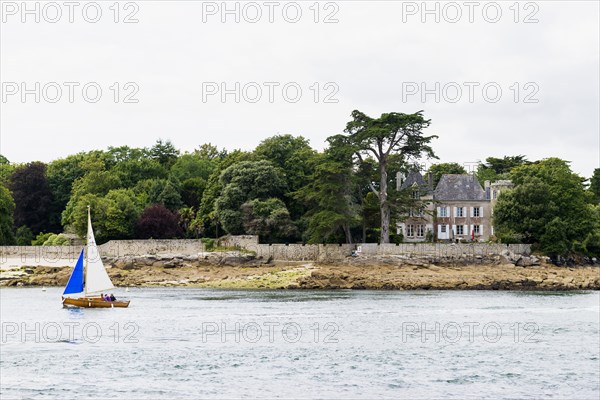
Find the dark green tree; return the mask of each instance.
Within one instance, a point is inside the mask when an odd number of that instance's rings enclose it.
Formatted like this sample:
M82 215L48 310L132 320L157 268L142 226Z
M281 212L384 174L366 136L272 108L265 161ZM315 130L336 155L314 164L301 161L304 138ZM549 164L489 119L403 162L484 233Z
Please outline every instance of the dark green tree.
M509 175L512 169L522 165L526 165L531 164L524 155L519 155L515 156L504 156L503 158L491 157L486 158L486 163L479 163L477 170L477 177L481 185L484 186L486 180L491 182L502 179L510 179Z
M157 161L164 167L169 170L176 161L179 155L179 152L174 146L170 140L164 141L162 139L158 139L155 144L148 152L151 158Z
M520 166L512 170L511 175L515 188L502 194L494 210L494 223L497 230L521 236L524 242L539 244L541 250L550 255L563 255L572 250L575 242L583 242L596 228L598 221L594 211L591 193L585 190L583 178L572 172L567 162L556 158L549 158L534 164Z
M17 167L11 176L9 184L9 188L15 203L14 220L15 226L27 225L33 232L50 231L56 231L60 230L60 225L57 226L50 221L50 215L52 210L53 198L51 190L46 177L46 164L39 162L33 162Z
M491 169L498 175L507 173L511 172L513 168L521 166L530 164L525 155L519 155L515 156L505 156L502 158L490 157L486 158L486 163L482 164L484 168Z
M224 229L231 234L244 234L244 229L242 219L241 206L248 201L256 199L265 200L274 197L280 198L286 191L286 183L279 170L267 161L243 161L230 166L221 173L220 180L223 189L216 202L216 214Z
M198 208L209 178L218 167L219 160L218 155L212 153L208 148L204 148L203 152L197 151L190 154L182 154L171 168L170 176L180 182L182 182L181 187L181 196L184 203L190 207Z
M600 168L596 168L594 171L593 175L590 179L590 185L589 190L593 193L596 203L600 203Z
M357 186L353 176L353 151L345 145L343 136L333 136L328 139L329 146L324 153L315 156L313 172L307 185L296 192L295 196L310 207L304 218L308 221L305 238L309 243L317 243L334 241L342 231L346 243L353 243L351 229L359 224L359 206L357 202Z
M306 211L305 205L294 197L293 193L309 183L314 164L313 159L317 152L311 148L308 140L301 136L295 137L286 133L286 135L277 135L264 140L256 147L254 154L258 159L267 160L280 169L280 171L285 178L288 190L285 196L284 200L294 220L300 218Z
M0 184L3 185L8 186L9 180L15 168L15 166L9 162L7 158L0 154Z
M87 206L90 205L92 221L95 231L95 237L98 242L103 242L112 239L129 239L134 237L136 223L141 212L141 208L134 193L131 189L116 189L110 191L104 198L94 194L86 194L80 197L73 209L71 226L80 237L85 237L87 230Z
M33 232L27 226L23 225L17 229L15 234L16 240L16 244L19 246L31 246L34 239L35 238Z
M15 244L15 238L13 232L13 216L15 205L11 193L4 185L0 184L0 245L10 245Z
M53 161L49 164L46 172L48 183L53 195L53 200L52 209L50 217L52 224L57 225L61 225L61 215L68 203L70 199L74 182L78 179L82 178L86 171L80 165L85 157L84 152L79 154L71 155L64 158Z
M347 145L352 148L359 162L363 162L366 156L373 156L377 162L379 179L379 183L377 187L373 181L370 185L371 191L376 195L379 201L381 218L380 231L381 243L389 243L389 230L391 217L388 188L390 180L388 176L391 156L395 156L395 164L401 164L424 157L436 157L430 145L431 141L438 136L425 136L422 131L430 126L430 120L426 120L421 112L410 114L397 113L395 112L382 114L379 118L372 118L355 109L352 113L352 121L348 122L345 131L347 135Z
M297 228L291 220L289 212L284 202L276 198L270 198L265 200L255 199L248 201L241 206L241 212L244 229L246 233L260 236L262 240L269 242L286 241L298 236Z
M182 231L178 222L179 218L177 213L173 212L160 204L156 204L150 206L145 209L138 220L136 229L137 237L145 239L151 238L158 239L174 239L182 236Z
M432 174L433 180L433 187L435 188L437 185L443 174L467 174L467 172L463 166L455 162L449 163L443 163L435 164L431 165L427 172Z
M216 203L223 189L222 183L220 178L223 171L234 164L244 161L248 161L252 159L252 154L239 150L235 150L226 154L223 158L218 160L218 165L209 178L206 187L203 192L202 197L198 211L194 220L191 225L196 233L204 235L218 237L222 232L222 228L217 215L216 207Z

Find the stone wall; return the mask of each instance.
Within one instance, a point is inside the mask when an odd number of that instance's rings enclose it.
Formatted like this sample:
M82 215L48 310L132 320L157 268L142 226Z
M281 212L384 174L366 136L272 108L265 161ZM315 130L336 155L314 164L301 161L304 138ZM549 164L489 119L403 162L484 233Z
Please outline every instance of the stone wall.
M448 244L444 243L386 244L379 245L374 243L352 245L344 244L306 244L259 244L256 236L232 236L220 239L220 245L242 249L255 253L257 257L265 260L286 261L303 261L330 262L346 258L355 250L360 250L359 254L370 256L429 256L437 258L467 256L483 256L500 255L508 251L514 254L528 256L531 252L531 246L522 244L510 245L477 243L467 244ZM190 256L197 257L207 253L201 240L114 240L99 246L101 256L111 258L153 255L186 257ZM43 264L41 265L70 264L75 262L81 250L81 246L0 246L0 264L10 263L25 265Z
M311 245L297 244L268 244L248 243L247 238L236 242L237 236L227 238L228 246L243 248L256 253L257 257L268 259L286 261L332 261L342 259L350 255L353 250L359 250L359 254L371 256L383 256L406 255L441 257L457 257L462 255L473 256L481 256L500 255L507 250L512 253L527 256L531 254L531 245L516 244L462 243L455 244L445 243L425 243L381 244L371 243L351 245L345 244L315 244Z
M61 266L73 263L77 260L83 246L0 246L0 265L8 264L11 265L57 265Z
M147 240L113 240L99 246L99 250L103 257L109 257L138 256L147 255L194 255L205 252L204 244L198 239L164 240L154 239Z

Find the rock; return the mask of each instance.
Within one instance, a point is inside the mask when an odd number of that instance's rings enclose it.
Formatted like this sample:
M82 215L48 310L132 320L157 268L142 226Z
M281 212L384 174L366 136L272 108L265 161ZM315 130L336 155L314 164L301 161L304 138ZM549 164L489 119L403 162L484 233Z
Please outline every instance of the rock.
M523 267L540 265L540 261L537 257L533 256L520 256L515 263L515 265Z
M161 261L157 261L152 264L153 269L154 268L164 268L165 264L165 263Z

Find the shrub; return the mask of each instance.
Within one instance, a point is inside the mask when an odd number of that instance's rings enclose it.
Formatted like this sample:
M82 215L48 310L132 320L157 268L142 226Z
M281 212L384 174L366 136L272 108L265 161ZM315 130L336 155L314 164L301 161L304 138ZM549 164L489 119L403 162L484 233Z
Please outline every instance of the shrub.
M204 245L205 252L206 251L213 251L215 248L216 243L215 239L207 238L202 238L201 241Z
M39 233L36 237L31 243L31 245L36 246L42 246L48 239L54 233Z
M41 245L46 246L62 246L69 245L70 241L67 237L62 234L50 234L50 235L46 241Z
M139 238L171 239L181 237L183 232L179 224L179 218L178 214L171 211L161 204L155 204L150 206L149 206L144 210L137 223L136 228L137 234Z
M23 225L16 230L16 244L19 246L29 246L31 245L33 240L34 240L34 236L31 230L27 226Z

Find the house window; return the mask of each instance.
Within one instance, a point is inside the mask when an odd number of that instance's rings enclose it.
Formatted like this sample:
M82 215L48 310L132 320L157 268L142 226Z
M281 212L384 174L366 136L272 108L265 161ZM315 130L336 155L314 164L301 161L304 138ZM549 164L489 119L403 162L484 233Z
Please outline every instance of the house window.
M414 225L407 225L407 237L414 237Z
M463 225L457 225L456 228L456 234L458 235L462 235L464 234Z
M440 217L447 217L447 208L445 207L440 207L439 210Z
M464 217L464 207L457 207L456 210L456 217Z
M441 225L440 230L441 233L446 233L447 226L445 225Z
M480 235L480 225L474 225L473 228L474 235Z
M420 194L419 190L413 190L412 195L413 199L418 199L420 198Z
M417 237L424 237L424 225L417 225Z
M497 192L495 189L493 192L493 199L496 199L497 197Z
M480 217L480 208L478 207L474 207L473 210L473 217Z

